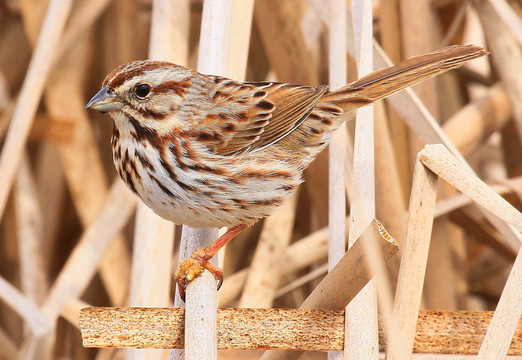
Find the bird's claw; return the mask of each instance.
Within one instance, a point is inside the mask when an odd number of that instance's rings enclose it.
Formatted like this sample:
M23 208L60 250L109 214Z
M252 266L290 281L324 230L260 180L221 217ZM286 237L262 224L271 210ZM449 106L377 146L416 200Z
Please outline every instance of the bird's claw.
M192 254L190 258L182 261L178 264L178 268L175 273L175 280L177 284L180 297L185 302L185 291L188 283L200 276L203 272L206 269L213 274L218 283L217 286L218 291L223 282L223 271L218 267L210 263L209 262L210 257L208 257L205 251L205 248L197 248Z

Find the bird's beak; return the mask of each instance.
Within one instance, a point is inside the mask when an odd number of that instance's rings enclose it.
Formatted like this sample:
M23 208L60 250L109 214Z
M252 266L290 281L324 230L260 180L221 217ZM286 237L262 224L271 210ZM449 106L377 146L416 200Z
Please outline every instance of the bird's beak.
M85 107L85 109L91 109L96 110L102 112L114 111L119 110L125 105L120 101L117 95L108 92L109 88L105 86L95 95L92 98Z

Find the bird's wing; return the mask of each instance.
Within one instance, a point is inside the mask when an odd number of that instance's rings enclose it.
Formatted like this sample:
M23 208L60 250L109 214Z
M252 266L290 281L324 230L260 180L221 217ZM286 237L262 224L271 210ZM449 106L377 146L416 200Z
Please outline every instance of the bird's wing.
M308 116L323 94L329 89L325 86L311 87L272 82L242 83L227 79L215 77L216 86L212 95L212 107L205 119L196 125L204 135L203 139L217 154L228 155L240 152L260 150L278 141L296 129Z

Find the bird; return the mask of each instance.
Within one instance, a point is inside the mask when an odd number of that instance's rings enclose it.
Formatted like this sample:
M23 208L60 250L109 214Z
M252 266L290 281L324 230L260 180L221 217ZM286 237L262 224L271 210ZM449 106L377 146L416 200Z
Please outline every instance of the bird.
M325 85L309 86L278 82L240 82L220 76L203 74L188 68L163 61L133 61L118 67L106 76L100 89L87 104L86 108L109 114L115 124L111 140L114 165L124 183L148 206L162 218L195 228L228 227L228 231L208 247L196 249L189 258L180 262L175 278L182 297L187 284L207 269L222 283L223 271L208 261L227 243L247 227L268 216L292 194L303 180L302 172L327 145L332 134L343 122L353 120L357 109L425 80L461 66L468 61L488 54L482 47L471 45L454 45L426 54L410 58L393 66L373 72L333 92Z

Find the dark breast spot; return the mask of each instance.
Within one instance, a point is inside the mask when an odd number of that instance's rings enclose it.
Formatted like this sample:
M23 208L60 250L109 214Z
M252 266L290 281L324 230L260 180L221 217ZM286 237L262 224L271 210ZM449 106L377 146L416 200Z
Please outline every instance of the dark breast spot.
M246 119L247 115L246 112L240 112L236 114L236 117L241 120L242 120Z
M156 183L161 190L162 191L170 197L172 198L176 198L176 197L166 186L162 184L162 182L158 180L155 176L151 175L150 174L151 179Z
M135 155L137 159L141 164L144 169L154 170L154 168L153 166L146 156L145 156L139 152L136 152Z
M223 126L223 129L228 132L234 132L236 130L236 126L235 125L231 123L228 123Z
M215 140L218 141L222 138L221 137L218 133L215 133L201 132L197 134L198 139L202 141L211 141Z

